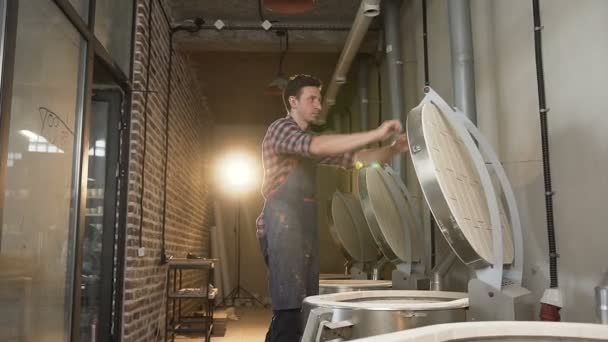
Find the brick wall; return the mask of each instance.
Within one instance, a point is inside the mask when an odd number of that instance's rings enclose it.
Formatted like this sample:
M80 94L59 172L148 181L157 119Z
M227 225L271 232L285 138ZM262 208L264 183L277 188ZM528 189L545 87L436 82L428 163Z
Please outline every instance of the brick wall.
M131 125L127 223L124 283L122 342L162 340L164 334L166 266L160 265L163 201L163 180L165 128L165 102L167 98L167 85L169 50L169 32L158 1L152 0L152 26L148 29L149 0L137 0L136 33L134 48L132 117ZM209 256L209 227L212 222L212 208L209 196L205 163L212 123L210 111L185 57L176 51L173 57L171 108L169 116L169 138L166 227L166 254L183 258L187 252ZM144 193L143 208L140 207L144 137L144 116L148 43L148 34L152 34L150 74L148 88L147 122ZM140 226L140 212L143 209L142 243L145 250L145 256L138 257Z

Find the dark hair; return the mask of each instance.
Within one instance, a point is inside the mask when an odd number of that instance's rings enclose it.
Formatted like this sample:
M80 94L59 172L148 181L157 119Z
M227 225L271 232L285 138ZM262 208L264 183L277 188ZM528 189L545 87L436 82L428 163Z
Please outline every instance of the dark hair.
M322 88L322 82L318 79L312 76L308 75L301 74L297 74L290 77L288 82L283 92L283 100L285 108L289 112L290 108L289 101L289 97L294 96L298 98L301 94L302 88L309 86L317 87Z

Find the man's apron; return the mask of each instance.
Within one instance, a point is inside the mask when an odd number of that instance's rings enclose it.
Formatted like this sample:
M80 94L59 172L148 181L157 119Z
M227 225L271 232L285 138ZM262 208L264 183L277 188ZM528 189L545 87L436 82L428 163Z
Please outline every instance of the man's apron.
M319 288L319 257L318 214L315 196L316 190L316 164L313 160L299 157L297 166L289 175L286 183L279 187L266 202L264 212L265 236L260 236L260 244L269 268L269 281L273 310L299 309L305 297L318 294Z

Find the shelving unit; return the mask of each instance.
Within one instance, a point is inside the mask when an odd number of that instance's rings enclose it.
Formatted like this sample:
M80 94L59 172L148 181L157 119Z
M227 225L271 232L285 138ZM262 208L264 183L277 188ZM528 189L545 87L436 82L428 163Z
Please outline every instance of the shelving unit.
M169 340L173 342L177 333L203 333L206 341L210 341L213 324L214 301L218 291L211 285L213 284L214 270L217 259L170 259L168 263L167 283L166 320L165 341ZM201 281L198 287L191 288L184 288L182 280L183 276L182 272L187 270L193 270L201 272ZM190 300L199 301L203 309L199 315L182 316L182 301Z

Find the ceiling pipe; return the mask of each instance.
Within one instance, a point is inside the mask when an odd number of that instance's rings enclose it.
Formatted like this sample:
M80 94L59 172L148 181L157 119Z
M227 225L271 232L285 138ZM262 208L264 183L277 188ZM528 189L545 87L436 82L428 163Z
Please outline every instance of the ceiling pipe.
M324 124L327 118L327 114L332 106L335 105L336 97L339 89L346 81L346 76L354 58L357 53L374 17L380 13L380 0L362 0L354 21L347 37L344 47L340 56L335 70L324 94L323 107L318 124Z
M264 0L264 7L269 10L276 13L291 15L294 14L299 14L307 12L311 10L315 7L316 0Z
M400 19L402 0L385 0L383 3L383 10L385 41L386 64L389 90L391 119L398 120L404 123L406 116L404 99L403 76L403 69L402 46ZM406 180L405 169L405 159L403 154L398 154L393 159L392 166L396 173L400 175L402 180Z
M358 80L358 90L360 109L360 131L365 131L369 130L369 87L370 57L367 55L361 55L359 59Z
M477 123L475 92L474 62L470 6L470 0L450 0L448 4L449 27L451 48L452 74L454 97L456 107L464 112L469 119L475 124Z
M259 22L243 21L231 21L216 20L215 23L210 23L206 24L201 27L202 30L229 31L269 31L278 30L301 31L350 31L352 26L346 23L317 23L309 22L287 23L277 22L271 23L270 27L266 30ZM218 24L221 21L221 25ZM372 28L373 31L376 28Z

